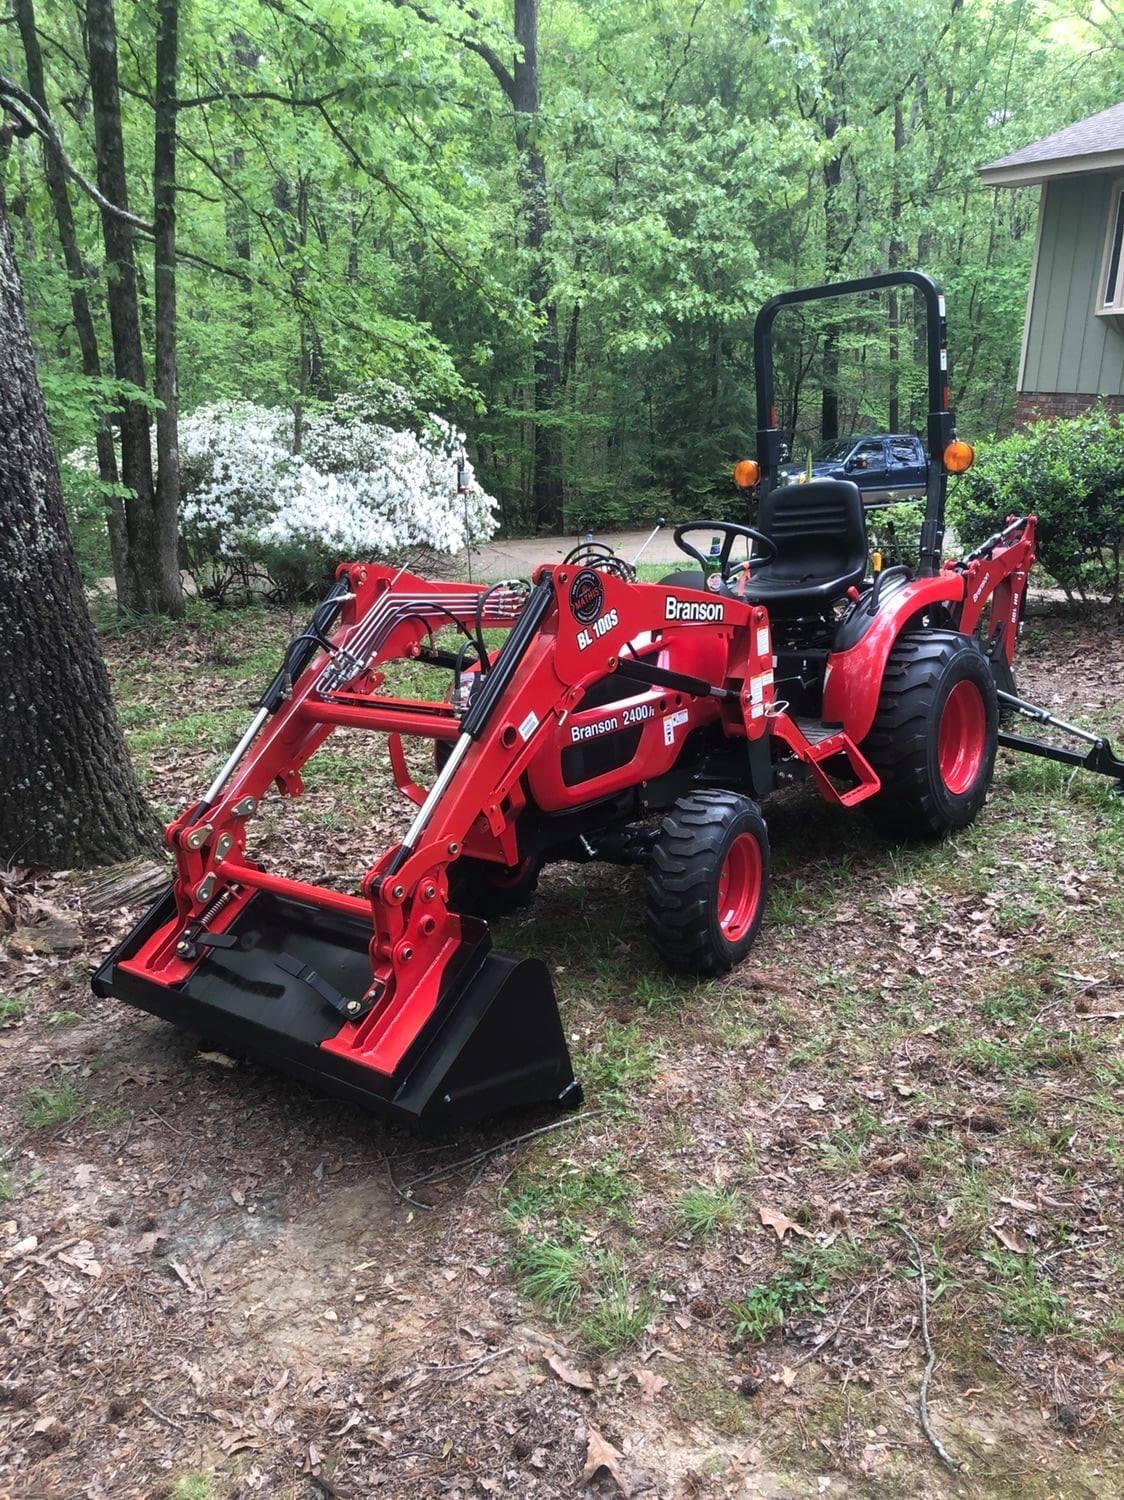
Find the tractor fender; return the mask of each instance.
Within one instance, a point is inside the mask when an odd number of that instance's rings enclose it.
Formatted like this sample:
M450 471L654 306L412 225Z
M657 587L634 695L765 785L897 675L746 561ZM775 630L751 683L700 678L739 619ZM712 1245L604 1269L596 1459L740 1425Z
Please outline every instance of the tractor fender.
M853 742L859 745L869 732L876 713L887 661L897 639L917 615L938 604L954 605L963 600L965 585L960 573L943 573L934 577L916 579L889 595L881 605L873 623L857 643L847 650L830 653L826 669L823 703L823 721L829 724L840 724Z

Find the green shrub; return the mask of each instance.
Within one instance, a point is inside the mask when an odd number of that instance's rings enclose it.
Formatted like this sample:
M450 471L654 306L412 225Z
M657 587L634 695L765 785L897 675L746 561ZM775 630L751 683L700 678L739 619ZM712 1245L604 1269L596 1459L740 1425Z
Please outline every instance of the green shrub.
M948 515L966 548L972 548L1002 526L1008 516L1034 513L1038 518L1038 553L1042 564L1071 598L1093 592L1109 595L1115 603L1121 599L1121 551L1124 544L1124 429L1100 407L1078 418L1043 420L992 445L978 457L975 466L950 489Z
M883 567L905 564L914 569L919 565L921 534L924 517L924 504L919 501L903 501L869 510L866 519L870 549L882 551Z

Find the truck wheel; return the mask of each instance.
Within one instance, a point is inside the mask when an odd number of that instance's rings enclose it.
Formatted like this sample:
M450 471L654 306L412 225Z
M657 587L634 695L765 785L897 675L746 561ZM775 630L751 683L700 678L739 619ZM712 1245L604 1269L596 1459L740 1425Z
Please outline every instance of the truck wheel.
M745 957L757 934L764 909L769 877L770 855L767 830L758 805L746 797L724 790L698 790L679 798L664 821L652 851L646 888L648 924L653 943L669 967L703 976L725 973Z
M540 866L536 860L528 859L513 869L490 861L463 856L448 868L449 892L448 905L454 911L466 915L489 919L506 915L528 904L537 888Z
M997 747L998 706L993 675L978 641L953 630L929 630L904 634L894 645L887 663L876 717L862 750L882 780L882 790L863 804L875 825L888 836L899 839L932 839L969 825L982 808L992 776Z

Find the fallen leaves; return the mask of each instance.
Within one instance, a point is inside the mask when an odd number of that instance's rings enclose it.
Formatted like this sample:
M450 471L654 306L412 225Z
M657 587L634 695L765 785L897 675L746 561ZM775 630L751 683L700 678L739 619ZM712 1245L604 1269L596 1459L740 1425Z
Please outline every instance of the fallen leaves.
M779 1241L783 1242L787 1234L791 1232L804 1237L808 1237L809 1231L778 1209L767 1205L760 1205L758 1209L760 1221L762 1225L775 1231Z
M650 1370L641 1368L633 1372L633 1377L640 1387L642 1404L651 1404L659 1393L669 1384L668 1379Z
M1029 1255L1029 1247L1025 1241L1020 1238L1018 1234L1000 1225L992 1224L988 1226L992 1233L1006 1249L1017 1255Z
M224 1053L216 1051L206 1051L200 1050L195 1055L197 1060L202 1060L227 1069L233 1069L237 1067L237 1061Z
M587 1454L582 1476L583 1482L588 1483L603 1469L608 1472L616 1484L621 1494L627 1498L632 1495L632 1487L620 1468L623 1454L595 1428L590 1425L587 1429Z
M557 1354L552 1354L547 1357L547 1363L551 1370L566 1384L576 1389L587 1391L594 1391L594 1381L590 1375L570 1364Z

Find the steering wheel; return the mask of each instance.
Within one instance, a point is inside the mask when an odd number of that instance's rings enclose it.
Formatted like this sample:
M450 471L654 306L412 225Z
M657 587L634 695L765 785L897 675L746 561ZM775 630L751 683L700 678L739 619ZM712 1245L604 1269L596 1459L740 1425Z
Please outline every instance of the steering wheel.
M763 549L752 558L755 563L768 563L775 559L778 553L778 546L768 535L754 528L724 521L695 521L677 527L673 534L676 545L687 555L697 561L705 574L711 566L711 561L683 538L696 530L722 534L724 539L718 561L719 572L724 578L729 568L731 551L736 538L747 538Z

